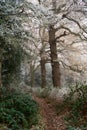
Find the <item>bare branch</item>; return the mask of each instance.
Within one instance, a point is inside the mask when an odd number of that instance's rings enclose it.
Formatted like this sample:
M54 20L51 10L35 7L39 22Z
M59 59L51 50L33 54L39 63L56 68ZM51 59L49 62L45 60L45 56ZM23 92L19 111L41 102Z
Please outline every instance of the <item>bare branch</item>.
M63 33L64 34L58 35L60 36L57 36L55 40L57 41L57 39L61 39L60 38L68 35L70 34L65 31Z
M72 34L78 37L82 40L84 40L80 34L81 33L76 33L72 31L71 30L71 29L67 27L62 25L61 28L62 29L64 29L68 31Z
M82 70L79 69L78 66L74 67L75 66L71 66L67 64L60 60L60 61L62 64L64 68L68 68L73 71L79 73L83 72L82 71Z
M66 17L68 20L72 21L77 24L80 29L84 32L87 33L87 31L82 27L78 21L74 19L67 16Z

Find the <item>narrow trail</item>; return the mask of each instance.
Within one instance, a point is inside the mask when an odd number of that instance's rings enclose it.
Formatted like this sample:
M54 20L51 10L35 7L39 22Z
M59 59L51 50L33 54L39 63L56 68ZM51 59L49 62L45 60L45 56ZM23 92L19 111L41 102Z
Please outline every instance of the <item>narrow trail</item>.
M47 102L48 101L44 98L35 97L36 102L39 104L41 112L42 117L44 118L46 127L45 130L65 130L66 129L63 118L64 118L64 114L60 115L57 115L53 106L51 103Z

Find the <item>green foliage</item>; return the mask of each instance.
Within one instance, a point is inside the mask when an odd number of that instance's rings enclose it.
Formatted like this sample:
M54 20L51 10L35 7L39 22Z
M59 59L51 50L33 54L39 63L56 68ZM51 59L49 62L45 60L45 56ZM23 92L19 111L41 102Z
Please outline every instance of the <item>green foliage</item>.
M31 126L37 124L38 122L38 106L36 102L27 94L17 93L18 92L13 93L9 93L4 95L5 91L2 91L2 94L0 100L0 122L6 124L7 124L8 128L10 128L12 130L20 130L20 129L22 130L24 128L31 128Z
M12 127L12 129L16 130L14 129L20 129L21 124L23 125L21 126L25 126L28 125L26 120L24 114L20 113L22 112L17 111L14 109L13 108L9 110L9 109L6 108L6 109L1 108L0 111L0 122L7 123L9 128Z
M77 127L77 128L72 126L68 126L66 130L87 130L87 127L81 126L79 127L81 128Z
M87 123L87 118L83 117L87 115L83 115L85 114L84 113L86 114L87 114L87 113L85 113L86 109L85 111L86 107L87 99L87 85L82 85L84 84L75 83L77 84L73 87L71 89L70 93L68 97L66 97L65 102L64 101L65 105L69 104L68 105L70 111L69 115L66 116L65 119L67 121L68 125L70 125L74 127L80 127L78 128L84 127L84 130L87 129L87 125L86 121ZM71 128L68 130L73 130L75 129L71 129Z
M81 130L79 128L71 127L73 126L68 126L67 130Z
M9 0L11 1L6 0L5 2L1 1L0 2L0 24L2 25L1 28L0 32L0 36L8 37L9 36L7 35L12 36L14 35L15 37L15 33L18 32L22 31L21 27L22 29L21 21L19 19L17 14L18 14L21 7L21 5L19 4L16 5L16 1L14 0L15 1ZM15 15L12 15L13 14Z
M16 47L10 44L5 44L3 50L4 48L3 57L2 71L2 75L3 85L5 85L5 86L9 84L9 81L10 83L14 75L15 76L16 75L15 79L17 76L18 78L18 76L20 72L20 64L23 57L23 55L21 47L18 45Z

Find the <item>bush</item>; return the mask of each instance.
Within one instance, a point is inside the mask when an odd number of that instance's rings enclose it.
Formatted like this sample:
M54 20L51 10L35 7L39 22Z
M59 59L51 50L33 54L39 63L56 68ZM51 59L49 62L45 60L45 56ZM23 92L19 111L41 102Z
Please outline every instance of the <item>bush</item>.
M36 102L27 94L17 93L10 93L6 95L3 95L0 100L0 122L3 123L7 124L8 128L11 128L11 130L20 130L20 129L22 130L22 128L29 128L33 125L37 124L38 122L38 106Z
M44 87L40 93L40 96L44 98L49 97L49 95L51 91L52 88L50 87L45 87L45 89Z
M70 93L68 97L66 97L65 102L64 101L65 105L67 105L67 103L70 110L70 114L69 112L68 116L65 117L65 119L67 122L68 126L70 125L72 126L69 128L67 129L71 130L72 128L72 130L76 128L76 130L77 130L77 126L78 128L78 130L81 128L82 130L86 130L87 128L87 122L86 113L87 115L86 108L87 110L86 106L87 107L86 103L87 105L87 85L82 85L84 84L75 83L77 84L73 87L71 89ZM84 114L85 111L85 116Z

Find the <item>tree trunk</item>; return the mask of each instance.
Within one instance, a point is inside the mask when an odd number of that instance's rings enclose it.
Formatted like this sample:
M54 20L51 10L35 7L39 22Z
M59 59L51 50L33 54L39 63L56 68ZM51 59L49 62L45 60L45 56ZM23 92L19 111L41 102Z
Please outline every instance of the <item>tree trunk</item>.
M30 69L31 81L30 80L31 87L34 87L35 83L35 76L34 65L30 65Z
M60 87L61 84L60 79L60 66L58 61L57 50L56 42L55 38L55 34L56 32L53 26L50 26L49 29L49 41L51 54L50 55L51 59L52 73L53 86L56 87Z
M46 87L46 72L45 63L46 63L45 59L41 58L40 64L41 66L41 84L42 88Z

